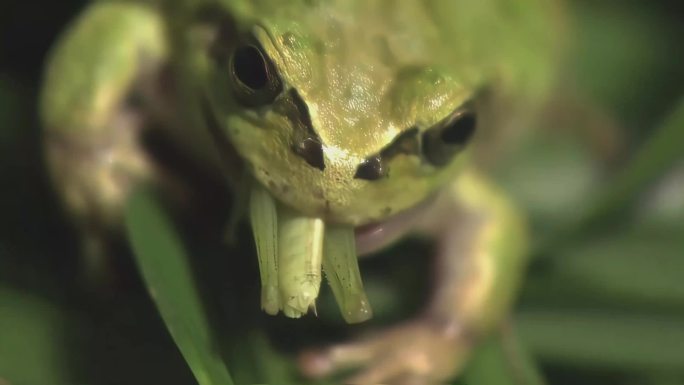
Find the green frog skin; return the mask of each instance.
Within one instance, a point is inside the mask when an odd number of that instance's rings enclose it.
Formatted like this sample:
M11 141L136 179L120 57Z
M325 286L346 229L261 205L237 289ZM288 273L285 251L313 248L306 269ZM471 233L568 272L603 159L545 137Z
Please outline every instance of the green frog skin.
M211 173L230 176L225 182L238 191L253 182L265 189L276 201L298 215L319 219L326 225L354 228L359 255L370 254L405 236L418 235L436 242L434 293L423 312L408 321L362 339L303 352L298 363L308 376L325 376L350 367L357 368L348 383L439 384L459 373L475 343L501 323L511 306L525 266L527 235L524 215L486 174L497 152L523 134L551 88L560 49L561 4L546 0L408 0L404 1L330 0L283 1L269 0L94 1L65 31L50 54L41 98L47 160L57 190L82 233L86 252L97 252L103 234L120 226L127 195L137 183L153 181L168 187L183 183L164 171L139 141L149 127L163 128L164 135Z

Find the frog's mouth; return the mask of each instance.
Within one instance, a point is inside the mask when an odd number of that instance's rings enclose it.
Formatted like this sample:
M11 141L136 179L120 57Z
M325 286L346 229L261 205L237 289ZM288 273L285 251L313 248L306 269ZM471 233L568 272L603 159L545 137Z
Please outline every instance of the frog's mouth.
M350 323L362 322L372 317L372 312L362 285L357 256L354 226L348 225L326 223L323 219L303 215L273 198L271 193L255 180L251 185L249 210L250 220L257 250L262 287L261 300L262 309L268 313L274 315L281 311L288 317L297 318L307 313L309 309L315 310L315 301L318 296L323 270L345 320Z
M433 195L414 207L380 221L359 226L326 222L323 218L307 216L275 199L271 193L254 179L251 187L249 213L258 255L262 286L261 305L267 313L274 315L281 311L288 317L297 318L307 313L309 309L315 310L315 301L318 296L323 270L345 320L351 324L368 320L373 314L363 288L357 256L375 251L386 246L404 235L421 217L435 200Z
M413 207L384 219L384 220L363 225L355 228L355 237L357 254L361 255L368 254L383 248L394 242L411 230L436 201L436 196L434 194Z

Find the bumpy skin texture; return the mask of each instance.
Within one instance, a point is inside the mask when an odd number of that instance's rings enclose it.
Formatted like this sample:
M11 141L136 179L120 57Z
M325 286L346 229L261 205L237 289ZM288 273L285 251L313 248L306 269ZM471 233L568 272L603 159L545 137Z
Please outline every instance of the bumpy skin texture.
M300 361L304 372L317 377L351 366L361 367L352 383L437 383L459 372L474 342L497 325L510 306L523 269L526 239L525 225L514 205L478 170L473 160L487 158L497 143L516 137L523 117L530 116L544 96L553 74L556 47L557 3L546 0L435 0L377 1L355 0L284 1L268 0L236 1L171 0L157 3L96 2L80 16L55 47L47 71L42 103L48 160L59 192L86 234L87 244L96 244L99 235L120 221L120 211L130 187L143 179L159 178L159 171L138 142L141 131L151 124L162 124L170 137L210 167L234 167L225 156L232 146L248 170L276 198L302 214L353 226L375 223L380 233L393 225L394 230L365 252L415 231L433 237L439 246L433 299L418 318L364 340L306 352ZM235 51L251 46L266 64L276 92L265 97L262 90L246 90L235 68ZM466 113L478 116L475 135L462 134L469 125L450 125ZM452 127L459 142L443 147L445 127ZM378 161L370 177L358 177L361 164ZM401 215L420 204L420 215ZM428 141L437 140L438 163ZM128 103L132 95L140 98L143 103Z
M414 128L424 133L467 102L478 103L478 95L492 90L499 97L510 97L532 103L543 93L548 81L553 40L548 30L555 4L547 1L434 1L372 2L359 1L297 1L278 4L271 1L225 2L226 24L235 23L236 36L221 42L229 50L241 44L243 36L256 39L272 62L286 89L295 89L307 108L312 127L322 142L326 168L322 171L311 167L289 149L293 142L305 135L304 128L287 119L292 109L282 97L266 108L248 109L237 104L232 91L229 66L209 64L207 84L219 119L256 177L278 198L308 214L357 225L377 220L415 205L452 178L462 165L463 156L455 157L447 166L434 168L415 155L400 154L387 160L388 176L372 183L353 178L359 164L385 149L401 133ZM490 132L498 127L482 128Z

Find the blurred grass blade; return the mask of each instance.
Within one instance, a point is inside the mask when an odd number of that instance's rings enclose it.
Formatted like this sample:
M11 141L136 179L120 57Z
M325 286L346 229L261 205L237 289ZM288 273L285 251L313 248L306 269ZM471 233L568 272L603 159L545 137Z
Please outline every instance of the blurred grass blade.
M551 309L522 312L516 316L516 326L532 352L541 357L548 363L561 363L565 366L581 367L589 369L614 370L626 370L632 372L639 370L650 370L672 372L684 370L684 318L680 316L660 316L619 312L612 309L589 311Z
M506 324L486 341L479 346L466 369L460 384L467 385L478 385L482 384L493 385L546 385L544 379L536 365L522 345L512 327Z
M638 307L671 311L681 313L684 308L684 286L681 281L684 276L684 268L682 228L678 227L651 229L635 226L629 232L609 238L602 238L558 252L553 264L542 274L532 275L527 282L525 294L526 300L538 303L557 302L561 297L563 303L589 301L592 305L601 304L605 306Z
M684 97L676 105L674 109L652 136L639 150L625 169L614 180L610 189L603 195L590 212L591 214L582 221L583 225L595 227L602 218L612 216L633 200L657 178L663 175L678 160L684 158Z
M557 231L549 238L540 240L536 248L535 255L545 254L549 250L560 247L583 234L594 234L609 227L605 225L616 220L627 206L639 197L642 192L656 179L666 173L676 162L684 157L684 98L680 98L673 110L651 137L639 150L622 172L615 176L607 189L597 197L593 204L576 219Z
M134 250L135 258L151 296L154 300L171 335L200 385L232 385L233 381L213 339L208 320L189 264L188 257L171 222L151 188L143 187L135 191L129 201L126 212L126 228Z
M69 356L64 354L64 345L66 329L70 323L76 323L71 315L64 309L39 297L0 285L0 384L34 384L47 383L57 385L74 383L69 368Z

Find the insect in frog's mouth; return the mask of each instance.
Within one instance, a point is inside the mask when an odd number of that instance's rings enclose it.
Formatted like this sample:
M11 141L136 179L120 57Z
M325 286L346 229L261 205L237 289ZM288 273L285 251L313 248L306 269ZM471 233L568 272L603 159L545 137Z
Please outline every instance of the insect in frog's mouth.
M355 242L354 226L327 223L321 218L307 216L274 199L270 192L254 180L250 193L249 215L258 256L261 281L261 305L263 310L270 314L274 315L281 311L288 317L297 318L307 313L309 309L314 309L324 271L343 316L348 323L355 323L365 321L373 315L364 291L359 270Z
M318 296L323 270L345 320L350 323L361 322L371 318L372 312L364 291L358 264L357 254L370 252L385 246L403 235L425 210L426 202L404 212L375 223L364 225L356 228L352 225L326 222L323 218L308 216L275 199L271 193L258 182L253 181L250 193L249 215L258 256L262 287L261 301L262 309L273 316L281 311L288 317L297 318L315 308L315 302Z

